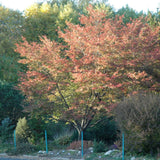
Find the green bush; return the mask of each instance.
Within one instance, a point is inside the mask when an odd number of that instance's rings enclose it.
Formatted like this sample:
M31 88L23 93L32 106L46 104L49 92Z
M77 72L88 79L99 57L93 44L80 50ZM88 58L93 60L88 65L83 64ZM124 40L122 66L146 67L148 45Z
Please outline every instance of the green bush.
M89 127L84 133L84 139L87 140L91 140L102 141L109 144L113 144L114 140L115 142L117 138L117 129L118 131L116 123L113 118L114 117L109 117L109 118L106 116L104 116L102 121L99 123L93 126L94 127ZM91 123L94 123L94 119L93 122ZM92 124L90 125L92 126Z
M43 112L43 110L37 109L32 112L28 120L28 125L30 130L30 134L29 141L31 144L38 144L44 141L45 135L45 129L47 132L47 137L49 141L53 141L55 138L60 137L61 133L66 133L66 130L68 130L68 126L65 123L52 121L52 120L47 117L46 113Z
M99 142L94 141L93 146L93 151L96 153L104 152L105 151L105 147L106 147L104 143L104 142L101 141Z
M24 154L37 152L39 149L39 148L35 146L28 143L21 143L17 145L16 150L15 148L11 148L6 151L7 154L10 155L19 155Z
M45 132L46 126L45 121L39 116L37 117L30 117L28 121L28 125L30 130L30 135L28 139L29 141L29 143L33 144L37 144L45 142L44 141Z
M69 136L65 136L61 137L55 140L55 143L58 145L64 146L68 145L71 141L71 137Z

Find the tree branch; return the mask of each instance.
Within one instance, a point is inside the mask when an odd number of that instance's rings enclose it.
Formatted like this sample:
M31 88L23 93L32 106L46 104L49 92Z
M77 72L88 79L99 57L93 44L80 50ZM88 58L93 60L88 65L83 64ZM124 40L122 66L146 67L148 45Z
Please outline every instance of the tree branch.
M59 87L58 82L56 85L59 93L64 102L67 107L68 109L69 107L69 106L66 101Z

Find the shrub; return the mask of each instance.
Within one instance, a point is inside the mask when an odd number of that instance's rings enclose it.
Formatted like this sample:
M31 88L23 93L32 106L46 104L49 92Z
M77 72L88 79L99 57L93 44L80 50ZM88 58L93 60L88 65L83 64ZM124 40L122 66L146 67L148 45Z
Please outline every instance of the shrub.
M98 141L102 141L109 144L113 144L114 140L115 142L117 138L117 131L118 133L117 125L113 118L114 117L107 117L107 115L104 116L100 118L103 120L101 121L97 124L92 126L92 124L94 124L95 120L94 122L94 119L91 125L92 127L87 128L87 129L84 133L84 139L86 140L90 140L94 141L94 140Z
M28 126L26 118L24 117L25 118L20 118L18 121L16 128L16 138L17 142L28 142L28 138L30 135L29 126Z
M23 154L32 153L38 151L38 148L35 146L28 143L19 143L21 144L17 145L16 150L15 148L11 148L6 151L7 154L10 155L16 155Z
M28 126L30 130L30 135L28 139L29 143L31 144L35 144L40 143L44 141L44 138L46 126L44 119L43 121L41 117L44 115L42 115L40 116L35 117L31 116L28 120Z
M71 141L71 137L69 136L65 136L61 137L55 140L55 143L58 145L64 146L68 145Z
M32 112L29 119L28 120L28 125L30 129L31 134L29 138L30 143L33 144L39 144L40 140L41 140L42 143L44 140L45 130L47 130L47 136L48 140L52 140L60 138L60 135L61 137L62 133L66 133L66 129L67 130L67 132L69 127L64 123L52 121L51 119L47 118L47 116L42 109L37 109Z
M104 142L101 141L99 142L94 141L93 150L96 154L97 153L104 152L105 150L105 146Z
M160 136L160 115L159 117L160 111L160 95L151 93L145 94L142 93L126 98L119 104L117 106L115 109L116 118L118 123L121 130L125 132L125 146L126 150L137 152L146 153L152 153L152 154L156 153L158 148L160 148L160 142L159 144Z
M72 140L71 138L73 133L73 132L68 125L66 125L59 123L56 124L58 125L59 124L60 126L60 127L64 126L64 128L60 128L59 131L54 132L54 140L55 138L54 143L55 145L61 148L62 147L69 145ZM68 129L67 127L68 126Z

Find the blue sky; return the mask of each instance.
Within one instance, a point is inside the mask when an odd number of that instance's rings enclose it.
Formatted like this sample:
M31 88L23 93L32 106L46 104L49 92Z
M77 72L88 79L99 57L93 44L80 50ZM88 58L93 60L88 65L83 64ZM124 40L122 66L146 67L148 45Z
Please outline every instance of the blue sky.
M156 12L158 7L160 11L160 0L108 0L108 3L116 9L116 10L124 6L126 6L127 3L129 6L137 11L142 11L147 12L149 10L153 12ZM21 11L25 10L28 7L34 3L35 2L42 1L44 0L0 0L0 4L2 4L4 6L9 7L7 8L17 9Z

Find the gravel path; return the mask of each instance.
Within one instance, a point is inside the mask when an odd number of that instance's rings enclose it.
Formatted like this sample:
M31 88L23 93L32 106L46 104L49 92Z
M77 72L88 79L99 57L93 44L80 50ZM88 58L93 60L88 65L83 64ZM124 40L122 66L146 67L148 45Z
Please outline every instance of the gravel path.
M61 158L57 157L59 158L53 157L55 158L46 158L38 157L38 159L36 158L32 159L28 158L30 159L26 158L28 159L18 158L12 157L14 158L10 157L7 157L3 158L5 157L0 157L0 160L75 160L75 159ZM78 159L77 158L77 160L78 160ZM79 158L79 160L80 160L80 159Z
M0 160L84 160L82 159L76 159L68 158L54 157L47 157L49 158L45 157L33 156L22 155L24 156L8 156L5 154L0 154Z
M26 160L28 159L23 159L11 158L4 158L0 157L0 160Z
M30 157L31 158L27 157L22 156L24 157L20 156L22 157L10 156L8 156L8 155L4 153L5 154L0 154L0 160L32 160L36 160L37 159L38 160L37 158L38 158L37 156L36 159L35 159L33 157L32 158Z

